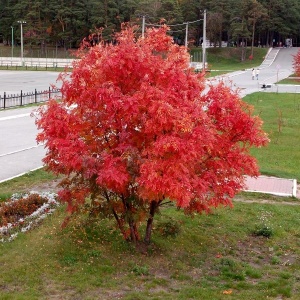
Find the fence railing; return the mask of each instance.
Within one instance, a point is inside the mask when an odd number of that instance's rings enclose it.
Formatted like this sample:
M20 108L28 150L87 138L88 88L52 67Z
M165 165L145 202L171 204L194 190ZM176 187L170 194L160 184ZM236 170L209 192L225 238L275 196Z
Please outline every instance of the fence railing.
M53 89L49 87L49 89L44 91L38 91L35 88L35 92L23 93L22 89L20 94L7 95L5 91L3 96L0 95L0 109L4 109L13 107L39 103L46 102L51 98L59 98L61 97L61 93L60 89Z

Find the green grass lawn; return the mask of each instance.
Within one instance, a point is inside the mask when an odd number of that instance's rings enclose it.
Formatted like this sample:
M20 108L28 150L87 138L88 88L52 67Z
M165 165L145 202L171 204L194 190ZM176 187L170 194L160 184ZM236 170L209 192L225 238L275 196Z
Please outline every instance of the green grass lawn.
M289 77L278 82L280 84L285 84L296 85L300 85L300 80L298 79L293 78L297 76L294 74L292 75Z
M233 71L245 69L254 67L260 65L264 59L267 53L268 49L266 48L254 48L254 54L252 60L248 59L251 53L251 49L248 47L246 51L246 60L241 63L241 48L229 47L224 48L207 48L207 60L209 67L209 69L214 70L227 71ZM195 61L202 61L202 48L191 48L191 54Z
M43 169L43 168L32 172L30 172L20 177L17 177L11 180L4 182L0 183L0 201L3 201L11 196L12 194L17 193L27 192L31 190L34 190L36 185L38 185L40 189L41 184L42 186L44 183L46 188L48 184L53 185L53 181L57 179L55 176L47 172Z
M260 116L264 122L263 128L269 135L271 141L268 146L258 149L253 149L252 153L258 160L262 174L273 175L279 177L300 179L300 170L299 166L300 156L300 94L288 94L268 93L258 92L245 97L244 100L255 107L255 113L260 115Z
M62 208L52 216L47 218L41 226L30 232L20 235L14 242L0 244L0 264L1 268L0 291L0 299L126 299L130 300L159 299L199 299L203 300L220 299L299 299L300 285L299 261L300 257L300 206L259 204L248 204L236 201L234 209L224 208L217 209L210 215L197 216L189 218L172 206L164 208L156 221L152 245L147 255L135 251L130 245L123 241L121 235L109 221L97 220L90 222L83 216L78 217L65 229L59 228L63 218ZM176 237L163 236L160 229L164 227L165 220L174 225L179 224L181 229ZM265 231L268 225L270 238L258 234Z

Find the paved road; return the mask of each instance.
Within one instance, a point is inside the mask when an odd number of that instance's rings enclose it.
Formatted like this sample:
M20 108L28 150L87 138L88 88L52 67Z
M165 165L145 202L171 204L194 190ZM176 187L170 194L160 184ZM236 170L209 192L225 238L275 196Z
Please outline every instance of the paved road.
M7 180L9 178L15 177L42 166L42 162L41 161L45 154L45 148L41 145L37 145L35 140L37 132L33 117L30 116L33 108L24 108L22 109L1 111L0 114L0 182Z
M21 108L23 109L5 110L0 111L0 182L4 181L10 178L15 177L42 166L42 159L45 154L45 150L42 145L37 145L35 139L37 132L34 122L34 118L30 116L33 108ZM0 71L0 96L3 96L5 91L7 95L14 94L20 94L21 90L24 92L32 92L36 89L40 91L48 90L49 86L54 84L60 88L60 83L56 82L59 72L25 71Z
M7 95L16 94L20 94L22 89L22 92L34 92L36 88L38 92L48 90L51 85L54 84L60 87L61 83L56 81L59 74L58 72L28 71L0 71L0 95L2 98L5 91Z

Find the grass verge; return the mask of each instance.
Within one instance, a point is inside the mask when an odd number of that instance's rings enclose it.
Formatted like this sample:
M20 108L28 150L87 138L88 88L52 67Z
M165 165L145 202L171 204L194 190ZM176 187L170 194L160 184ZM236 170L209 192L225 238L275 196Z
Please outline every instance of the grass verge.
M257 159L259 163L260 169L263 174L286 178L294 178L300 181L300 170L297 162L300 162L300 153L299 149L300 141L300 94L289 94L267 93L258 92L247 96L243 99L247 102L255 107L255 114L261 115L260 116L264 122L263 129L269 134L270 142L268 146L257 149L252 149L252 153Z
M0 183L0 202L10 197L12 194L17 193L27 192L31 190L34 190L37 185L41 188L41 185L44 185L44 188L48 190L53 188L55 185L57 177L48 172L47 173L42 167L41 169L31 172L24 174L23 176L17 177L11 180Z
M281 84L285 84L296 85L300 85L300 81L296 76L296 74L293 74L287 78L282 80L277 83Z

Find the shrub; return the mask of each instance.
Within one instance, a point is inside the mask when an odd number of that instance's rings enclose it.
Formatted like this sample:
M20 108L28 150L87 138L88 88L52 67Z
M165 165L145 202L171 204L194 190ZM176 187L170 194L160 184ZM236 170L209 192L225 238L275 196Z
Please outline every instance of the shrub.
M146 266L142 266L136 265L132 268L132 272L136 274L137 275L149 275L149 268Z
M174 237L178 235L180 231L180 226L177 220L173 219L170 219L159 223L159 232L160 232L162 236L167 237L172 236L170 237Z
M274 235L274 233L272 227L268 226L264 224L260 225L256 225L256 227L253 232L256 236L263 236L269 238Z
M262 236L268 238L269 238L274 235L274 230L270 220L272 217L272 213L268 211L262 211L259 217L258 218L258 222L257 222L253 231L253 234L257 236Z

